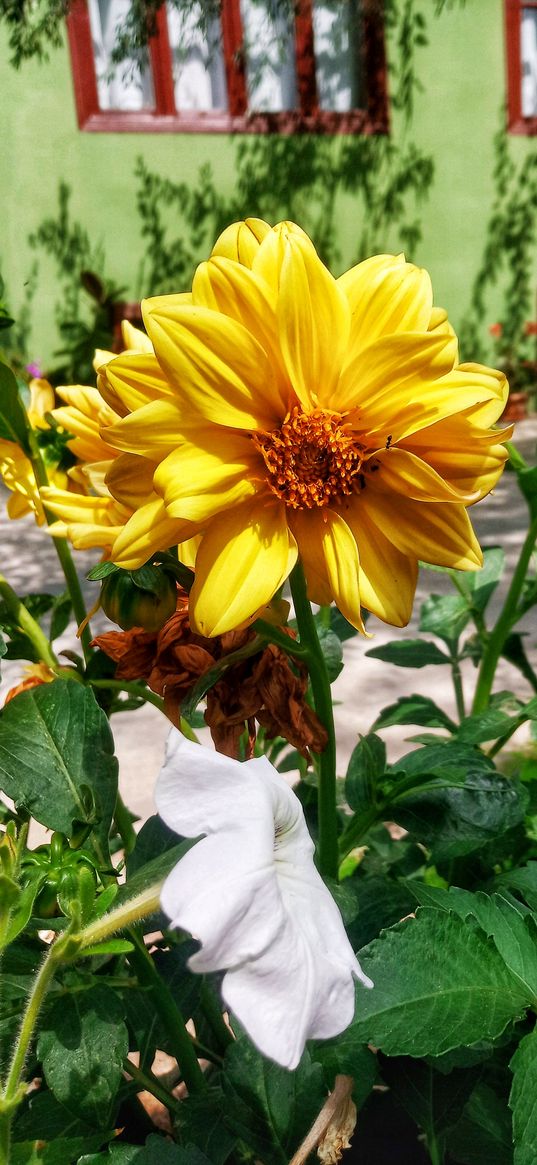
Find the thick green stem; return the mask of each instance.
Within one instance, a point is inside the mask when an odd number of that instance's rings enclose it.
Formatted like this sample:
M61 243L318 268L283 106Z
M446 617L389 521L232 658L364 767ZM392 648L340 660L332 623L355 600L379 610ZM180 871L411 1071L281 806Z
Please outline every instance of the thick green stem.
M225 1022L219 1002L207 977L204 977L202 982L201 991L201 1005L205 1017L217 1042L219 1050L224 1053L226 1048L235 1041L233 1035L229 1028Z
M0 594L5 603L9 613L19 628L35 647L38 658L52 668L57 669L58 661L46 636L37 622L31 615L3 575L0 574Z
M199 1064L192 1040L186 1028L184 1019L169 989L159 973L143 941L135 931L131 931L130 936L135 948L129 957L140 979L149 989L153 1004L162 1021L169 1038L171 1048L179 1066L189 1093L198 1093L204 1090L206 1086L204 1075Z
M139 1087L140 1091L147 1091L150 1093L175 1115L180 1111L180 1101L173 1097L153 1074L151 1071L143 1071L129 1059L125 1058L123 1065L125 1071Z
M86 622L87 616L86 608L77 572L71 554L67 540L63 538L53 538L55 549L63 571L78 626L84 623L84 628L80 635L81 644L86 662L92 654L90 645L92 636L89 626ZM28 431L29 455L38 488L49 485L47 472L37 440L35 432L29 426ZM50 515L44 506L45 516L48 526L57 519Z
M336 808L336 747L332 700L328 675L306 589L306 584L302 567L298 562L290 577L291 588L300 640L300 646L307 648L307 661L316 712L328 735L327 745L319 756L318 812L319 824L318 862L320 873L337 880L339 862L338 853L338 822Z
M502 610L496 623L491 632L483 654L479 671L472 710L474 714L484 711L488 706L497 666L506 640L518 616L517 607L537 537L537 517L531 521L511 583Z

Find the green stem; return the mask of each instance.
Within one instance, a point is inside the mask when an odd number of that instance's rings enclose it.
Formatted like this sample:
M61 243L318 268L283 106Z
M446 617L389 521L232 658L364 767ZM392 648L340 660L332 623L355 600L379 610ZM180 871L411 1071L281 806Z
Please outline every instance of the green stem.
M123 1062L123 1066L125 1071L139 1087L138 1091L148 1091L168 1109L172 1114L176 1115L180 1110L180 1102L174 1097L167 1090L154 1075L152 1072L142 1070L127 1057Z
M135 931L131 931L130 936L135 948L128 956L139 976L140 981L149 988L153 1004L162 1021L169 1038L172 1051L178 1063L189 1093L200 1093L205 1089L206 1083L190 1036L186 1028L185 1021L168 987L159 974L154 962L143 941Z
M307 659L315 710L328 735L327 746L319 755L318 811L319 825L318 860L319 869L322 874L337 879L339 862L338 853L338 823L336 807L336 749L333 710L329 679L316 628L310 603L307 597L305 576L299 562L291 572L290 581L301 646L307 648Z
M520 555L502 610L496 623L491 632L483 654L479 671L472 710L474 714L484 711L488 706L497 666L505 642L517 618L517 607L537 537L537 516L531 522Z
M288 635L276 626L263 619L257 619L254 624L253 628L261 639L274 644L282 649L289 656L302 660L308 659L308 651Z
M451 656L451 671L456 703L458 717L460 722L464 719L466 714L460 662L456 653Z
M164 700L146 686L137 681L133 681L110 679L89 679L89 683L91 687L99 689L109 689L113 691L124 691L130 694L141 697L144 701L151 704L165 715L165 709ZM182 734L191 741L198 743L198 738L188 722L184 717L180 717L179 728Z
M444 1156L439 1146L436 1136L432 1133L428 1134L426 1139L427 1143L427 1148L431 1161L431 1165L443 1165Z
M45 634L38 623L32 616L2 574L0 574L0 593L13 620L34 646L39 659L54 669L58 669L58 661Z
M100 918L91 923L79 932L79 936L81 953L88 947L92 946L131 926L159 910L160 906L160 893L163 883L162 879Z
M118 791L116 798L114 817L117 830L123 842L124 851L127 856L132 853L136 843L136 833L134 829L130 813Z
M93 652L90 647L92 636L89 624L85 624L87 613L78 575L75 567L67 540L63 538L53 538L57 555L61 565L71 600L76 621L79 626L84 623L84 628L80 635L80 639L86 663ZM29 455L38 488L49 485L48 475L41 453L34 430L28 426ZM57 519L48 513L44 505L45 518L49 526Z
M220 1006L212 987L207 977L203 977L201 989L201 1004L204 1015L218 1044L218 1047L222 1053L234 1040L233 1034L225 1022Z

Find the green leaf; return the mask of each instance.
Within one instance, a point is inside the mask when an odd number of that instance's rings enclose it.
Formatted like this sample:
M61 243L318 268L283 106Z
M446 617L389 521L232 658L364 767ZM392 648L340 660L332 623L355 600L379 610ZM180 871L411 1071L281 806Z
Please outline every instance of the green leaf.
M98 564L91 568L86 575L86 579L89 581L99 581L114 573L118 573L120 569L117 565L109 561L106 561Z
M419 631L431 633L442 639L450 648L454 645L470 621L470 613L467 600L462 595L442 595L432 594L421 607L419 627Z
M440 1055L448 1050L498 1036L512 1019L521 1015L530 1000L506 966L493 944L476 925L440 911L420 908L415 919L408 919L389 930L358 954L362 968L373 980L374 988L367 991L358 984L356 1018L351 1026L362 1043L371 1043L390 1055Z
M54 602L51 614L50 631L50 640L53 641L63 634L68 625L71 616L72 604L71 597L67 592L56 597Z
M292 1073L267 1060L244 1038L240 1038L228 1048L225 1058L223 1084L226 1101L226 1123L261 1159L265 1165L286 1165L314 1121L326 1099L321 1064L312 1064L309 1054L305 1052L297 1069Z
M122 905L130 899L166 877L177 863L200 838L183 840L145 864L120 887L114 906Z
M48 1142L67 1140L91 1136L93 1130L76 1115L59 1102L51 1091L44 1088L29 1095L27 1102L18 1111L13 1128L13 1139L19 1142L40 1140ZM103 1134L99 1132L100 1144L102 1144Z
M332 630L337 636L341 643L346 641L351 638L356 637L359 633L356 628L351 625L334 605L330 609L330 626Z
M357 1041L355 1032L349 1028L336 1038L309 1045L312 1059L322 1065L327 1089L331 1091L334 1085L335 1076L339 1074L351 1075L354 1079L352 1096L357 1108L361 1109L378 1078L377 1058L368 1047Z
M415 1122L429 1136L441 1136L458 1121L466 1104L469 1093L479 1077L480 1069L456 1070L447 1075L434 1070L431 1064L407 1057L397 1057L389 1058L382 1056L380 1063L382 1078Z
M395 820L409 831L410 836L430 848L434 862L441 862L470 854L503 835L523 821L528 795L523 785L493 772L470 773L462 786L457 787L456 775L442 778L445 787L424 789L407 795L394 803L391 808Z
M496 879L496 885L502 887L507 886L518 892L524 898L531 910L537 913L537 861L529 861L526 866L507 872Z
M66 995L56 1002L46 1017L38 1040L38 1055L42 1061L45 1077L57 1100L95 1128L104 1129L112 1125L118 1089L122 1079L123 1062L128 1050L128 1037L121 1004L114 992L104 986L95 986L86 991Z
M505 554L502 546L483 548L483 565L480 571L466 572L461 577L461 582L465 589L471 596L471 606L482 614L500 581L503 573L505 562Z
M347 771L345 786L345 796L351 808L357 812L361 812L376 803L376 790L379 779L383 776L386 766L386 747L381 738L373 734L369 734L360 738L351 755Z
M472 1092L466 1105L461 1119L453 1130L449 1132L447 1140L450 1153L459 1165L510 1165L513 1159L511 1121L507 1106L497 1094L486 1083L478 1083Z
M525 720L533 720L537 718L537 697L533 698L525 704L515 699L510 692L500 694L495 699L495 706L490 707L480 714L465 718L461 723L457 731L457 738L467 744L479 744L497 739L513 730Z
M359 909L356 917L347 928L349 939L354 950L360 948L375 939L383 929L393 925L415 909L415 900L409 888L410 883L381 875L366 877L351 878L351 884L356 881Z
M163 1136L151 1133L144 1146L119 1143L112 1143L106 1152L80 1157L76 1165L136 1165L213 1165L212 1161L193 1145L187 1144L183 1146L174 1145Z
M451 732L455 731L456 725L438 705L430 698L416 694L406 697L402 697L394 704L383 709L372 728L376 730L397 724L407 724L420 725L432 728L445 728Z
M226 1127L226 1102L222 1089L222 1082L220 1078L200 1095L190 1095L182 1102L179 1120L182 1140L197 1146L197 1153L206 1154L212 1165L223 1165L232 1152L237 1142L237 1136Z
M513 1125L513 1134L515 1146L514 1157L514 1165L534 1165L537 1158L537 1108L536 1104L537 1088L537 1028L522 1039L510 1065L513 1076L513 1081L509 1104L512 1111Z
M17 381L14 374L6 364L0 360L0 426L6 438L16 443L27 455L29 452L28 423L25 411L20 399Z
M527 501L533 521L537 515L537 466L526 468L517 470L518 483L523 494Z
M110 939L92 946L85 947L82 953L83 957L103 956L130 953L134 948L133 943L127 940L117 939Z
M16 1143L11 1148L9 1160L10 1165L67 1165L71 1162L82 1160L80 1154L99 1147L103 1139L101 1134L91 1134L78 1138L62 1138L53 1142L43 1144L42 1139Z
M43 825L72 837L81 823L93 826L92 842L103 865L109 864L108 835L117 793L117 761L113 753L113 740L107 718L99 707L91 690L71 681L58 680L23 693L3 709L0 720L0 787Z
M449 657L432 642L418 639L412 640L396 640L375 648L366 651L364 655L407 668L420 668L431 665L449 664Z
M332 684L342 671L343 665L343 655L341 642L336 633L332 629L321 626L316 627L322 653L327 670L329 682Z
M487 936L493 939L496 948L511 972L518 980L524 993L537 1005L537 922L531 915L526 915L510 901L498 894L491 896L482 892L475 893L455 887L445 890L438 887L428 887L416 882L411 884L411 888L420 903L432 904L445 910L455 912L463 921L472 916Z

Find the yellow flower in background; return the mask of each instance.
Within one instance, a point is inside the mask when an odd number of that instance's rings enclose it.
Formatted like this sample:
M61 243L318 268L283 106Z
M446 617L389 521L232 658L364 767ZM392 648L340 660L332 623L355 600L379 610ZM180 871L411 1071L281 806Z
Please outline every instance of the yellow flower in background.
M309 598L322 605L334 601L349 621L362 629L361 605L391 624L404 625L410 617L419 561L470 570L480 567L482 555L465 509L492 489L507 457L502 443L511 433L490 428L502 413L508 389L503 374L475 364L458 365L457 340L444 312L434 308L430 277L401 256L375 255L334 280L301 228L287 222L272 228L256 219L230 226L195 275L191 296L160 296L144 302L144 319L154 352L124 354L100 370L109 388L129 411L101 434L112 447L155 464L154 488L164 508L163 528L180 541L188 528L202 534L190 607L192 625L204 636L218 635L251 619L271 599L300 556L307 577ZM146 518L135 514L111 549L112 560L130 569L150 557L155 541ZM130 489L125 476L122 499L126 502Z
M38 525L44 524L45 517L39 491L31 461L16 442L0 438L0 476L12 495L7 502L7 512L10 519L18 519L32 513ZM45 416L53 411L55 398L53 386L46 380L41 378L34 378L29 383L30 399L27 411L30 423L39 435L52 432ZM61 449L44 444L42 450L49 478L60 489L68 486L68 476L61 464ZM74 489L80 490L80 485L73 485Z
M133 391L115 392L113 375L107 380L101 375L108 362L117 360L114 353L97 350L94 361L98 387L75 385L59 387L56 394L66 403L52 410L55 421L71 436L66 443L78 462L69 471L69 478L87 496L74 496L69 490L52 485L40 491L47 508L60 519L50 527L50 533L70 540L75 549L102 548L108 558L125 531L130 546L146 538L146 530L151 534L150 552L164 549L180 540L182 544L182 561L193 566L196 544L183 545L183 537L190 537L192 524L169 519L163 501L154 491L153 478L158 462L136 454L122 453L103 439L102 431L132 410L138 408L166 392L166 385L152 353L152 345L146 334L123 320L122 334L126 352L138 354L139 383ZM140 368L148 354L151 373L146 384ZM144 542L143 561L149 556Z

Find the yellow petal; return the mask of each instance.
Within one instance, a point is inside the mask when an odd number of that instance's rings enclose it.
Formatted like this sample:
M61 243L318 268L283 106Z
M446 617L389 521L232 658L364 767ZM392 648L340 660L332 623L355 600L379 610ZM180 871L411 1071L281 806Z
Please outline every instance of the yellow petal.
M197 532L192 523L168 518L163 502L159 498L139 507L127 522L116 539L111 549L110 556L112 561L126 569L134 569L142 565L156 552L166 550L170 547L188 539Z
M333 600L333 596L325 565L324 556L320 553L318 541L312 538L312 525L310 521L310 510L296 510L288 512L288 522L299 547L300 558L306 579L307 587L307 593L309 600L322 606L329 606Z
M277 295L280 283L281 267L286 253L288 241L293 238L300 237L310 248L315 253L313 244L305 232L296 224L288 220L283 220L266 233L252 262L252 269L268 283L273 292Z
M125 354L108 363L98 378L99 391L121 417L153 401L165 398L175 399L175 394L162 371L155 356L151 354Z
M463 502L466 506L478 500L480 494L478 489L465 492L441 476L422 458L406 450L392 446L375 455L374 462L378 469L372 482L370 477L371 484L377 490L399 494L421 501L450 501Z
M144 503L154 494L153 485L153 477L156 466L154 462L133 454L125 453L120 455L108 466L105 481L107 489L118 501L133 509Z
M281 418L281 402L270 359L252 334L241 324L217 312L201 307L155 308L152 299L144 302L144 319L160 363L182 402L186 403L190 411L197 410L200 416L217 424L244 429L274 429Z
M163 497L169 516L198 522L203 521L258 492L260 484L251 477L258 466L259 458L247 436L220 430L217 436L211 430L196 431L196 442L183 441L160 465L155 473L154 482L155 491Z
M313 509L303 513L300 528L293 526L293 531L298 542L299 554L305 565L316 554L323 564L323 568L317 570L317 574L324 573L333 599L338 608L347 620L360 631L365 634L365 629L361 615L361 608L359 581L359 559L356 541L349 527L340 514L324 509Z
M51 486L42 488L40 492L43 502L48 510L59 517L68 524L90 524L98 527L122 524L129 517L130 511L118 503L111 496L97 497L73 493L69 491L57 489Z
M212 637L246 624L270 601L289 573L296 555L291 551L284 506L277 502L260 506L258 502L242 504L214 519L205 533L196 557L195 583L191 592L189 609L191 626L202 635Z
M281 267L279 295L277 309L281 351L293 389L306 411L316 407L330 404L348 342L350 319L349 307L335 280L318 257L309 240L292 235L288 239Z
M169 398L144 405L125 417L109 428L103 430L103 435L114 449L132 453L158 461L172 451L183 438L184 426L181 419L181 412L177 402Z
M434 382L452 373L457 344L450 336L413 333L400 333L380 339L357 354L343 369L339 383L333 395L332 407L342 412L353 409L358 409L358 422L369 432L384 432L390 421L399 417L400 411L404 406L404 421L397 424L393 439L399 440L417 419L417 427L421 427L420 417L426 425L437 419L436 389L432 387ZM468 395L468 399L457 403L456 395L444 386L440 398L449 398L452 412L481 400L483 396Z
M346 293L352 314L348 359L354 359L359 352L383 336L401 332L427 332L432 310L432 288L430 278L426 271L404 261L403 256L376 256L359 264L339 278L338 285Z
M201 535L197 535L178 544L177 551L179 561L188 567L194 569L197 554L201 540Z
M141 329L134 326L127 320L123 320L121 324L121 329L122 339L125 350L129 351L149 353L153 352L151 341L145 332Z
M471 414L473 422L484 427L489 427L493 425L499 420L506 405L509 394L509 385L505 374L498 370L474 363L466 363L458 366L458 371L463 375L486 377L491 389L490 401L482 403L479 408L475 408ZM501 439L508 440L512 434L512 429L507 428Z
M26 496L17 490L9 495L6 507L8 516L11 520L20 519L35 510L35 504L33 507ZM41 513L36 514L38 524L42 524L45 516Z
M341 512L357 543L360 563L360 594L362 606L383 621L394 626L406 626L411 616L418 572L418 560L402 553L377 525L373 523L368 509L361 496L350 499L347 504L341 507Z
M271 229L267 223L260 219L249 218L242 222L236 222L227 227L218 238L211 253L212 256L221 256L238 262L246 267L251 268L261 242Z
M426 503L399 496L395 500L393 495L379 493L367 487L360 496L361 503L367 509L371 523L383 532L404 555L431 564L467 570L477 570L482 564L482 554L465 508L455 503Z
M35 428L49 428L48 424L44 421L45 415L53 409L55 402L55 395L53 387L46 379L40 378L33 378L30 382L29 386L30 392L30 405L28 411L30 422Z

